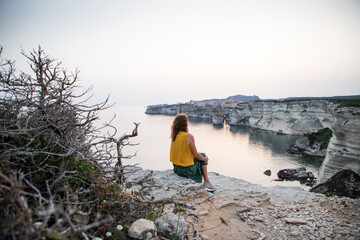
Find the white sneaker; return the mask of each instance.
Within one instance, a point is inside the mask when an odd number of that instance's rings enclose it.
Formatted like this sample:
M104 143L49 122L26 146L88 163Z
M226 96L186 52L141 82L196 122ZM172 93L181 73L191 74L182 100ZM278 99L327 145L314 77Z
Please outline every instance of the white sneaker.
M217 188L210 182L204 182L203 186L206 188L213 189L215 190Z

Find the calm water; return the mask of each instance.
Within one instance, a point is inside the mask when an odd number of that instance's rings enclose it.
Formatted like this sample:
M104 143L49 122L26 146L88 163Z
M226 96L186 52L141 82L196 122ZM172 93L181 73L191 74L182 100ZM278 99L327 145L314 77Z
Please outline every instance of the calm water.
M189 132L194 135L198 151L206 153L209 157L209 163L208 170L211 172L217 172L223 175L239 178L250 182L267 186L281 185L284 186L300 186L299 182L278 182L273 180L277 178L277 173L280 169L303 167L312 172L317 176L320 163L318 160L306 159L287 154L286 151L291 144L299 137L286 135L282 136L269 132L261 130L255 130L247 128L225 126L223 127L215 127L210 123L195 121L189 121ZM145 115L145 107L115 107L106 112L102 113L101 118L108 121L115 112L117 117L113 123L121 133L131 133L134 127L133 122L141 122L138 129L139 136L132 139L132 143L139 143L138 146L127 147L125 153L129 154L137 152L137 156L129 160L125 160L124 164L136 164L145 169L161 170L172 169L172 165L169 160L170 138L170 128L173 120L173 116L149 115ZM263 174L266 169L271 169L272 174L270 177Z

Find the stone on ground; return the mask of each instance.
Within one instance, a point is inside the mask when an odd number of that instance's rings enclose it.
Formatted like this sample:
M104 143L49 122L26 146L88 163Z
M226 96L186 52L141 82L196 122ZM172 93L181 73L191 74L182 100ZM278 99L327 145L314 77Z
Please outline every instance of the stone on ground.
M155 220L155 223L158 227L158 229L164 232L173 237L182 239L184 237L188 230L186 229L188 228L187 224L184 219L180 219L173 213L169 213L160 217Z
M137 219L130 227L128 233L130 237L137 239L146 239L146 234L150 232L154 235L155 233L156 227L154 223L154 222L144 219Z

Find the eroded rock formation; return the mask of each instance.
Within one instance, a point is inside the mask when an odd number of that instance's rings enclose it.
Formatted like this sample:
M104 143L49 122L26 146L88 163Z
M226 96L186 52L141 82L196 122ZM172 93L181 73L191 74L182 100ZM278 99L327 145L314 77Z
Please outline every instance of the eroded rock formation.
M240 103L234 108L229 111L229 125L247 125L252 127L281 133L299 135L307 133L315 132L323 128L331 126L332 122L332 113L335 107L333 104L323 100L310 100L306 101L296 101L286 102L276 101L262 102Z
M320 143L316 142L312 145L308 136L304 136L296 140L295 144L290 147L287 152L291 154L295 154L300 155L307 157L313 157L324 158L326 154L326 149L320 149Z
M300 155L306 157L312 157L321 158L323 159L326 155L326 150L328 146L330 140L332 136L332 130L328 128L324 128L315 133L307 134L297 140L296 140L295 144L290 147L287 151L287 153Z
M208 120L213 122L213 124L221 124L225 121L231 126L248 126L254 128L273 131L278 133L300 135L307 134L319 131L320 129L329 128L333 131L333 135L328 146L325 159L320 171L319 178L319 182L322 182L343 169L350 169L359 174L360 174L360 108L337 108L339 104L325 100L297 100L295 101L269 101L247 102L249 103L235 101L223 102L193 102L171 105L149 106L146 111L147 114L158 114L175 115L179 113L184 113L193 118Z
M326 156L322 165L319 172L319 182L323 182L328 179L336 173L344 169L350 169L360 175L360 108L341 108L336 111L334 115L334 122L331 128L333 132L333 136L330 140L329 147L328 145Z

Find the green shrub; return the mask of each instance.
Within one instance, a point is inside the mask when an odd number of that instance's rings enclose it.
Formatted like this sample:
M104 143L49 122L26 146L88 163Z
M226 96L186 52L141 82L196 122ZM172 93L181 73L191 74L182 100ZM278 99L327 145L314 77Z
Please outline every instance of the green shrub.
M359 108L360 106L360 99L333 99L329 100L329 101L337 103L339 103L338 107L336 108L353 107Z
M332 136L332 130L328 128L323 128L325 129L320 129L318 132L310 134L308 136L310 140L310 145L315 144L313 143L317 142L321 143L320 149L326 149L328 146L330 140Z

